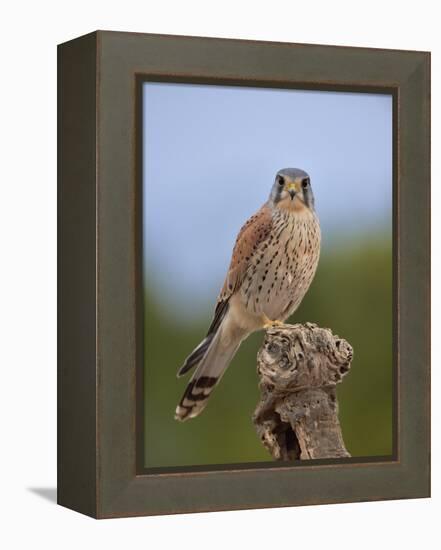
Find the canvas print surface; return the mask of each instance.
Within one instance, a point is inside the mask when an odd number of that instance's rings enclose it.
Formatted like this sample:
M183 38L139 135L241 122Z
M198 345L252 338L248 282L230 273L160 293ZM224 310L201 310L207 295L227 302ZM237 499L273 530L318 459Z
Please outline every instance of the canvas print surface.
M327 327L350 343L354 353L351 370L338 389L339 416L345 445L352 457L386 457L393 453L394 407L392 228L393 200L392 96L387 94L259 88L255 87L144 82L142 98L142 136L144 340L144 464L146 468L184 467L274 462L256 434L251 418L259 398L256 356L264 338L265 322L311 323ZM240 228L251 219L236 241ZM175 376L180 369L186 371L182 377Z

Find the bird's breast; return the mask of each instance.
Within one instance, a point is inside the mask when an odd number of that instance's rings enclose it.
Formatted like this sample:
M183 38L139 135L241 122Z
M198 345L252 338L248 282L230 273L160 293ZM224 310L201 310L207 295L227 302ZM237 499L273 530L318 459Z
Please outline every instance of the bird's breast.
M247 310L258 315L264 314L272 320L284 320L298 307L310 285L315 274L320 254L320 230L318 221L315 215L310 210L300 215L279 211L273 214L272 229L267 239L261 243L253 255L243 283L241 287L241 298Z

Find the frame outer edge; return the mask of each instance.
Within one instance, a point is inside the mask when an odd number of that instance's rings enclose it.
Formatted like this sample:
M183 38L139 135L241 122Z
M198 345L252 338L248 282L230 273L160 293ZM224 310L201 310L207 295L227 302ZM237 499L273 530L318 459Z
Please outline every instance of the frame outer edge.
M58 185L58 357L57 408L58 412L57 475L57 500L58 504L93 517L97 516L96 493L97 489L96 372L96 105L96 68L97 34L93 33L58 46Z
M408 403L400 411L403 446L408 472L412 478L417 496L430 498L431 486L431 470L430 373L431 354L430 343L430 302L431 284L430 265L431 243L430 222L431 218L430 127L431 96L430 91L430 52L420 52L412 71L402 87L402 141L408 148L402 152L400 162L402 191L400 200L401 218L398 237L402 251L399 270L401 287L399 298L401 307L400 322L403 328L400 338L400 360L402 401ZM413 193L418 185L418 194ZM413 379L408 378L413 370Z
M135 322L134 289L129 286L134 279L135 248L133 240L134 218L132 210L134 193L133 144L131 140L135 122L131 93L134 89L133 75L143 73L176 76L178 69L180 78L216 78L218 83L225 79L236 80L243 67L249 81L275 80L290 67L289 73L299 75L299 80L310 88L331 89L341 85L348 89L371 91L376 87L401 88L409 100L419 101L430 83L414 73L423 60L420 52L372 51L354 48L333 50L339 60L329 64L331 48L314 46L271 45L271 59L267 56L270 46L262 42L207 41L182 37L163 37L125 33L99 32L103 48L99 51L100 85L97 109L101 110L98 126L100 159L96 170L100 180L97 190L99 217L99 261L97 274L99 286L99 378L97 382L99 421L98 463L99 483L98 517L114 517L314 504L334 502L426 497L430 472L427 460L427 401L418 404L417 411L424 424L422 447L411 447L417 441L414 429L403 448L405 461L386 464L358 464L328 467L316 466L275 472L258 470L152 475L136 475L136 441L133 398L136 394L134 335ZM429 124L418 125L423 139L415 165L427 160L427 140ZM408 133L400 133L399 153L403 158L409 155L411 143ZM419 234L423 260L427 263L427 225ZM418 397L424 400L429 364L420 381ZM421 323L427 323L428 304L416 312ZM409 78L416 78L418 85L414 95L409 95ZM228 55L233 49L242 54L237 62ZM420 339L417 348L427 350L427 339ZM415 375L408 368L406 388ZM429 200L429 191L424 187L421 200ZM429 282L427 278L416 283L419 290ZM322 85L318 75L324 72L329 76ZM409 114L415 114L421 107L409 106ZM279 53L283 54L279 66L274 61ZM214 47L221 51L213 62ZM339 71L332 80L334 65ZM265 494L259 490L264 483ZM407 402L407 420L410 412Z

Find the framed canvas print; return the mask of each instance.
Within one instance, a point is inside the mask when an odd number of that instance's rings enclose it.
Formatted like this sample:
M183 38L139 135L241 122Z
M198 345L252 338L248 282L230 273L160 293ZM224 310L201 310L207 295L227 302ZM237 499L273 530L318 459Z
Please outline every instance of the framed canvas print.
M430 304L430 55L426 52L355 48L97 31L59 46L59 237L58 500L61 505L97 518L421 497L430 496Z

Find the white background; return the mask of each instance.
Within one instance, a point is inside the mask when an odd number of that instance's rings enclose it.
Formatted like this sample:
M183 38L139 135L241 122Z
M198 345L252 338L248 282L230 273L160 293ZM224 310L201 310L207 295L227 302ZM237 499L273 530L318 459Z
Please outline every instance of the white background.
M199 548L205 546L212 548L268 548L287 547L368 549L392 547L427 548L439 547L439 526L441 507L440 439L441 399L437 397L440 389L439 350L433 349L433 499L356 504L97 521L56 506L53 501L56 478L56 44L98 29L200 35L284 41L427 50L432 50L433 104L433 290L434 311L439 302L440 257L436 253L441 221L438 207L440 196L440 127L439 123L440 71L439 20L435 1L392 2L373 0L366 2L333 0L313 1L173 1L94 0L57 1L42 0L1 4L0 166L0 249L1 253L0 346L1 381L0 408L1 447L0 456L0 547L5 548L118 548L123 547ZM438 316L433 317L434 342L438 340L441 328Z

